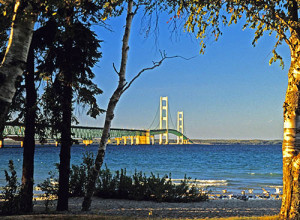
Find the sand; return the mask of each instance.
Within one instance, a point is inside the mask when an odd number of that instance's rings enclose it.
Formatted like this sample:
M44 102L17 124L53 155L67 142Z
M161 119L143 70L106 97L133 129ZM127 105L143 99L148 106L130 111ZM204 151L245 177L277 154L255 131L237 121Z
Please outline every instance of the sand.
M186 219L201 218L231 217L238 216L253 216L276 215L279 213L281 202L281 200L270 199L266 200L260 199L244 201L235 199L211 200L206 202L184 203L160 203L149 201L139 201L125 200L109 199L93 198L91 211L87 212L81 212L81 205L83 198L70 198L69 203L69 212L58 213L54 212L56 203L55 200L52 207L50 207L50 211L52 214L83 215L87 214L92 216L96 215L132 217L143 218L155 217L158 218L182 218ZM44 201L35 201L34 213L45 213Z

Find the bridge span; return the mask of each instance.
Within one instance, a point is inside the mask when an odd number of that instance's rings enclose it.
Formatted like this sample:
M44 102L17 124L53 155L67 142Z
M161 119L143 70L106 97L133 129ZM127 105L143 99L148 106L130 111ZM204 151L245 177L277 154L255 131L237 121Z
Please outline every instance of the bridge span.
M159 128L151 129L129 129L111 128L108 143L114 143L118 145L123 144L129 144L133 145L134 144L138 145L143 144L155 144L155 136L158 135L158 144L169 144L169 134L175 135L177 140L175 143L180 144L185 144L192 143L187 136L184 135L183 122L183 112L181 111L177 113L177 130L169 128L169 115L168 97L160 97L160 101L159 110L160 113L159 118ZM78 142L81 141L87 145L92 143L96 140L100 140L104 128L98 127L72 126L71 130L73 139ZM17 141L21 141L21 147L25 133L25 129L24 124L17 124L7 123L4 129L3 138L0 142L0 149L3 145L3 139L10 138ZM59 133L57 136L53 136L52 130L50 126L45 126L45 131L44 138L54 140L57 144L60 139ZM35 136L37 141L41 138L37 135Z
M188 138L180 132L176 130L172 129L157 129L153 130L133 129L129 129L111 128L110 133L110 137L107 143L114 143L118 145L122 144L126 145L127 144L135 145L146 144L155 144L155 135L159 135L167 133L175 135L177 137L182 137L183 141L177 141L177 144L185 144L192 143ZM92 144L95 140L100 139L104 128L96 127L76 126L72 126L72 137L74 140L81 141L85 144ZM21 142L21 146L24 137L25 131L25 127L21 124L6 124L3 134L3 138L9 138ZM59 140L60 136L55 136L51 135L51 131L49 126L49 129L46 129L46 133L47 139ZM169 144L169 140L162 143L159 144ZM39 136L36 134L36 140L39 140ZM3 140L1 140L0 147L2 147Z

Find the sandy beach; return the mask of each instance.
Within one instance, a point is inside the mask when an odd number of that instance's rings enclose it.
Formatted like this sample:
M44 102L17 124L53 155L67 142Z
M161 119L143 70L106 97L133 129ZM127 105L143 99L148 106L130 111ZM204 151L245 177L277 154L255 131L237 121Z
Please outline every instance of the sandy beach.
M80 215L90 215L91 217L95 215L112 216L134 217L143 219L151 217L158 218L167 218L190 219L199 218L197 219L210 218L226 217L247 216L254 216L277 215L280 209L281 200L275 200L271 199L267 200L260 199L244 201L235 199L227 200L229 199L211 200L206 202L186 203L160 203L149 201L141 201L123 200L109 199L93 198L91 211L87 212L81 212L81 205L83 198L70 198L69 203L69 212L59 213L55 212L55 208L56 202L54 201L53 205L50 209L50 213L55 214ZM45 207L43 201L34 201L34 214L40 214L45 213ZM14 219L13 216L5 218L8 219Z

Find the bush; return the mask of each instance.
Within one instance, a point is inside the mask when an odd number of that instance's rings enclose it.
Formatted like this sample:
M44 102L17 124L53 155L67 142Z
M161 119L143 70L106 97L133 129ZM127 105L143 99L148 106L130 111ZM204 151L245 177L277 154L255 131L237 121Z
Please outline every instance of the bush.
M84 196L86 188L86 185L88 181L88 174L90 169L92 168L94 159L92 153L86 152L83 156L83 162L79 165L72 165L72 167L70 171L69 190L69 196L74 197L80 197ZM48 210L48 206L52 204L52 199L57 198L58 188L58 179L56 176L55 172L49 172L50 177L45 180L40 184L38 184L38 187L45 193L39 197L45 199L45 202L46 210ZM56 169L58 169L59 164L56 164Z
M135 171L134 175L130 177L126 175L126 170L116 171L116 175L113 176L109 169L107 167L100 172L99 179L95 195L99 197L106 198L130 199L133 200L150 200L160 202L189 202L204 201L208 199L207 195L202 193L202 191L195 187L194 182L190 180L192 179L185 176L183 181L179 185L175 185L170 178L166 175L161 178L152 173L148 178L146 175Z
M114 177L112 174L105 164L105 169L100 171L99 178L97 184L97 188L96 193L99 197L106 198L128 198L131 191L132 184L132 180L130 177L126 176L126 169L121 169L121 171L116 171L116 175Z
M129 199L134 200L150 200L160 202L190 202L203 201L208 199L208 196L201 192L203 191L195 187L195 183L190 178L184 177L180 184L176 185L172 182L171 173L169 176L165 175L161 177L152 173L148 178L144 173L135 171L135 172L132 176L128 176L125 169L121 169L120 171L116 171L114 175L112 173L105 163L105 169L100 170L98 181L97 179L95 196L103 198ZM94 160L92 153L86 152L83 157L83 162L79 165L73 165L70 174L70 183L69 181L70 196L77 196L79 197L84 196L89 178L89 171L92 169ZM46 202L45 200L46 209L51 202L51 198L57 195L57 186L54 186L51 182L51 178L54 179L53 175L49 180L49 178L39 185L45 193Z
M79 166L77 165L72 165L71 172L70 170L70 175L69 190L70 196L76 197L80 197L85 195L86 185L88 181L89 176L89 172L91 169L93 165L94 159L93 153L89 152L86 152L83 156L83 161Z
M5 178L7 183L2 192L2 199L4 200L1 204L1 214L3 215L7 215L16 214L20 212L20 185L17 180L17 174L15 170L14 165L12 160L9 160L9 171L11 175L5 170Z
M37 186L45 193L38 196L44 200L46 211L49 211L49 206L51 205L52 207L53 203L53 200L57 198L58 190L58 181L56 177L55 179L55 173L54 173L50 171L49 173L49 177L41 183L37 185Z

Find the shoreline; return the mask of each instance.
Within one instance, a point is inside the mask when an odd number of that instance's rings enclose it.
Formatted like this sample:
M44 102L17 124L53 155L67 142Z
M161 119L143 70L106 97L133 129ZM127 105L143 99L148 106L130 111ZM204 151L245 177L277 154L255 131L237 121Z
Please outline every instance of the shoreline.
M282 144L282 140L278 140L276 139L272 140L256 139L192 139L190 140L194 142L192 143L187 144L190 145L222 145L254 145L252 146L259 145L280 145ZM16 147L20 147L21 149L21 144L20 146L21 141L17 140L14 140L10 138L5 138L3 144L9 146L6 148ZM46 143L42 144L38 141L36 141L36 145L53 147L57 147L56 146L55 140L49 139ZM92 143L87 145L97 145L100 143L99 139L94 139ZM170 139L170 145L177 145L176 140L177 139ZM74 145L77 145L86 146L83 142L78 140L79 141L78 143L74 143ZM108 144L109 145L118 146L116 145L118 144L114 141ZM155 139L155 145L159 144L158 143L158 139ZM124 146L124 145L123 141L120 145L120 146ZM126 144L130 146L132 144ZM132 145L135 146L135 144Z

